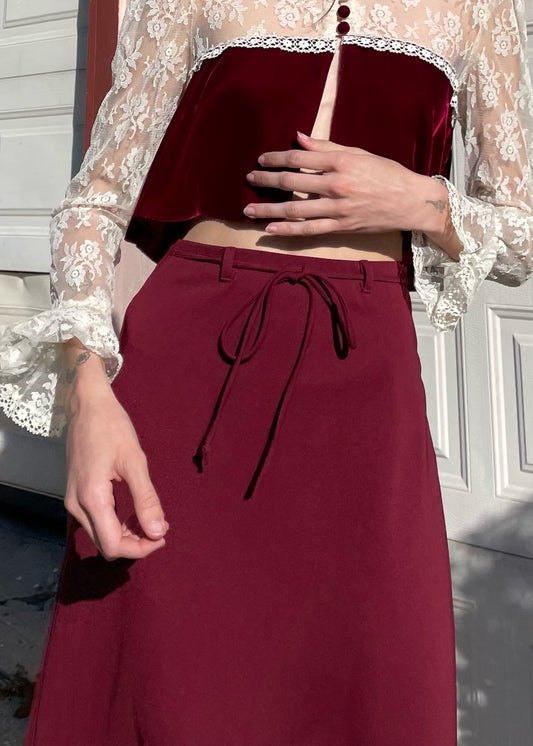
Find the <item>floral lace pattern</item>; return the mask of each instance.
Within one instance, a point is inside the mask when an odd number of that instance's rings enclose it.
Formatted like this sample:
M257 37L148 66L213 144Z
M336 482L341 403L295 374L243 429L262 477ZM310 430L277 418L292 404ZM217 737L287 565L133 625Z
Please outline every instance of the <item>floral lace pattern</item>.
M150 165L186 84L203 60L234 44L265 46L275 43L295 52L335 49L337 18L332 0L217 0L128 0L112 68L114 81L99 110L82 166L67 188L64 200L51 214L51 309L10 327L0 337L0 405L9 417L32 433L60 435L66 421L61 408L60 343L74 336L104 359L110 382L123 364L111 318L115 268L120 256L120 244ZM422 233L413 231L415 285L436 329L453 329L485 278L513 286L522 283L533 271L533 260L530 242L533 207L533 98L526 56L527 45L524 0L468 0L452 3L442 0L389 0L382 2L351 0L350 31L342 43L357 43L419 56L445 72L454 90L452 104L465 143L467 183L462 188L437 174L448 189L453 223L464 248L456 263Z
M66 418L61 403L61 352L58 348L58 344L75 336L104 358L108 377L111 381L115 376L121 363L117 337L110 322L111 309L107 300L95 296L79 300L69 299L42 313L9 327L4 333L0 350L0 371L9 373L8 381L2 380L0 387L0 405L8 417L31 433L41 435L60 436L66 424Z

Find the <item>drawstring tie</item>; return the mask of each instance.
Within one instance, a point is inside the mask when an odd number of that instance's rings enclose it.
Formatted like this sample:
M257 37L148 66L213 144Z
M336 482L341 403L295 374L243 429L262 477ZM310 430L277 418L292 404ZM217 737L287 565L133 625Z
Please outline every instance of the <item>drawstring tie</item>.
M297 357L279 399L260 458L243 499L250 498L267 463L276 431L282 416L288 396L296 378L314 321L315 307L315 293L328 305L331 314L334 350L340 359L346 358L350 348L356 348L355 334L344 299L327 277L308 271L281 271L275 273L269 282L253 297L242 306L235 315L224 324L219 337L219 352L231 365L216 401L208 426L193 459L199 472L203 472L208 463L208 458L217 423L235 380L241 364L249 360L259 349L264 339L271 309L274 288L281 283L301 284L306 288L308 299L307 315L304 330ZM227 342L227 334L236 321L242 321L242 330L235 351L230 351Z

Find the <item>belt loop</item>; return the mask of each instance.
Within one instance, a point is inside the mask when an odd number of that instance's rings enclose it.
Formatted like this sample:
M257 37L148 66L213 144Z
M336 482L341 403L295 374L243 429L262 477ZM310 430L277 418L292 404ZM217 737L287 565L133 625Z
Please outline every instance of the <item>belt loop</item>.
M365 260L361 260L361 265L363 273L363 279L362 292L369 293L371 292L374 279L373 275L373 271L372 262Z
M224 249L220 269L219 280L227 282L232 280L235 275L235 271L233 264L235 253L235 247L231 246L226 246Z

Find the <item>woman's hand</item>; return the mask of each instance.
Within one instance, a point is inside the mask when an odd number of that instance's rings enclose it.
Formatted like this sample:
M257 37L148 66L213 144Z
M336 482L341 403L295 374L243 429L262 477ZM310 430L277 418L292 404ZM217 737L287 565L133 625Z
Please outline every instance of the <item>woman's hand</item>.
M98 356L86 351L77 356L72 384L68 400L69 424L66 443L68 472L65 508L84 528L97 548L106 559L111 560L121 557L136 559L145 557L165 545L164 535L168 528L158 496L149 476L146 457L141 448L131 420L115 396L106 378ZM121 481L126 479L133 498L133 505L140 528L138 532L119 521L116 513L111 480ZM85 358L80 366L79 358Z
M399 230L418 230L431 234L432 240L442 238L442 245L451 255L463 248L450 232L449 209L446 186L429 177L418 174L393 160L379 156L359 148L347 147L328 141L309 137L298 133L298 140L305 149L263 153L258 160L263 167L312 170L317 173L282 171L253 171L246 177L253 186L270 187L309 194L315 198L275 203L250 203L244 210L245 215L261 220L278 219L265 227L269 233L287 236L305 236L335 232L354 232L375 233Z

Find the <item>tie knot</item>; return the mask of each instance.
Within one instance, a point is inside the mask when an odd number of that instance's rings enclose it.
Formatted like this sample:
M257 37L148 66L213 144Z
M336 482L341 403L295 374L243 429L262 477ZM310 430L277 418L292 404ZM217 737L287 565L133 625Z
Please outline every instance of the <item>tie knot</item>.
M212 416L201 442L193 459L199 471L203 470L214 433L215 424L223 408L240 366L253 356L263 341L268 323L275 287L284 282L294 285L300 282L307 289L308 305L303 335L294 364L279 399L259 462L245 494L245 500L250 497L267 462L274 436L291 389L295 382L308 341L309 332L313 325L315 302L317 297L326 304L331 314L334 350L339 358L345 358L350 348L355 348L356 344L352 323L345 301L333 282L326 276L303 269L277 271L254 296L247 300L234 316L226 321L219 336L219 352L231 366L215 404ZM228 345L229 331L234 324L238 324L241 331L235 346Z
M301 281L306 277L307 273L308 272L302 271L296 271L287 275L287 280L292 284L296 284Z

